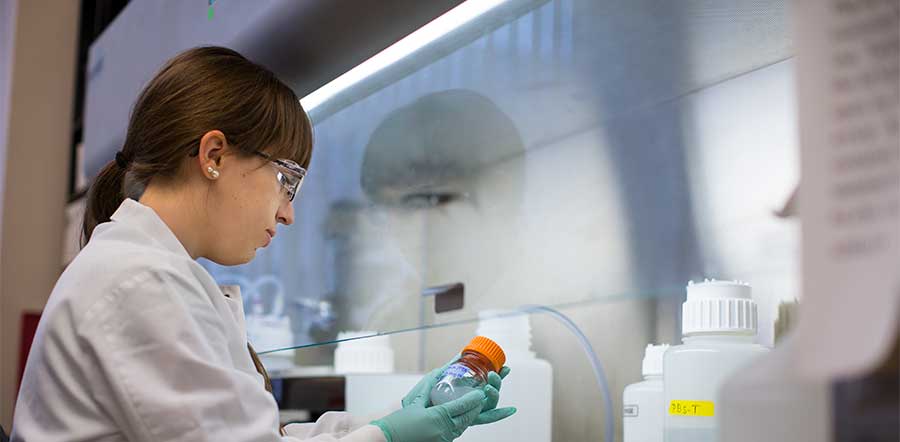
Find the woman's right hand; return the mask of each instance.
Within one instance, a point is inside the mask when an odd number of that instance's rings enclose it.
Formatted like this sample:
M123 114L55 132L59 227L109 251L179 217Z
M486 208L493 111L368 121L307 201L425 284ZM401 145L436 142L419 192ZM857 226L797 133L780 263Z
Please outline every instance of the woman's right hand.
M424 398L426 407L430 406L430 394L435 385L439 382L444 371L458 359L459 355L457 355L449 361L443 366L433 370L424 376L407 394L401 401L402 406L406 407L414 401L420 398Z
M371 422L382 430L388 442L450 442L459 437L469 426L473 424L480 414L486 397L484 392L480 390L475 390L455 400L439 405L427 407L429 400L428 395L416 395L401 409L381 419Z

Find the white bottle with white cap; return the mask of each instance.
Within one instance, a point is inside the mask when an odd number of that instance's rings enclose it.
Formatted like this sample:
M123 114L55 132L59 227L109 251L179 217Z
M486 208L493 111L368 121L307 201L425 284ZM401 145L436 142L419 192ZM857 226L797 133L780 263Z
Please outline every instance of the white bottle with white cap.
M664 401L663 378L663 356L669 345L650 345L646 346L642 367L644 381L629 385L624 389L623 398L623 442L662 442L664 437L664 420L666 409Z
M717 440L717 405L719 388L723 381L760 354L766 353L768 349L756 343L758 322L757 307L751 296L751 286L742 282L708 280L701 283L687 285L687 300L683 305L682 331L684 344L669 348L664 355L665 442L713 442Z

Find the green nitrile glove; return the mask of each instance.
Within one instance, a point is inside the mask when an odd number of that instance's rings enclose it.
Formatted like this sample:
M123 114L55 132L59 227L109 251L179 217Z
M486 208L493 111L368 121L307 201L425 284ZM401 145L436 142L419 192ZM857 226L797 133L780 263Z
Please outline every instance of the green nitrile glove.
M478 417L486 397L483 391L477 390L468 393L462 397L441 405L425 408L429 401L428 394L417 395L401 409L381 419L371 422L382 430L388 442L450 442L459 437Z
M496 409L503 380L510 372L510 367L504 366L499 373L489 372L488 383L484 388L486 398L482 408L482 412L472 425L483 425L499 421L513 415L517 410L513 407L507 407L500 409ZM440 379L443 372L458 359L460 355L457 355L441 367L431 371L420 380L401 401L404 407L420 396L426 399L426 407L431 405L430 398L431 391Z
M504 366L500 371L500 373L490 372L488 378L488 384L484 388L486 399L481 412L472 425L482 425L496 422L511 416L517 411L515 407L505 407L500 409L496 409L499 399L502 381L508 375L510 371L509 367Z
M410 391L401 401L402 406L405 407L418 398L423 397L425 400L426 407L431 405L430 398L431 391L440 379L443 372L459 358L458 354L443 366L433 370L423 377Z

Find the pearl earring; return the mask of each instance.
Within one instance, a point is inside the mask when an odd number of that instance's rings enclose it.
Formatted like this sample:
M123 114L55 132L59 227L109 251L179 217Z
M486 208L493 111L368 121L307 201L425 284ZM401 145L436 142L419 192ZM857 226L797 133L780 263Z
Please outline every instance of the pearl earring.
M219 172L216 170L211 166L210 165L207 169L208 173L210 173L210 174L213 179L217 179L219 176Z

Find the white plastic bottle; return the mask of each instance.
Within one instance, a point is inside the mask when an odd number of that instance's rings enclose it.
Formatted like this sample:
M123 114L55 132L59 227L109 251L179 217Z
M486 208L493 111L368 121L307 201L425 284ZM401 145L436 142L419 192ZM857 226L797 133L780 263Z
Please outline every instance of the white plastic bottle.
M502 347L507 357L507 364L511 370L510 374L503 382L498 407L515 406L518 410L515 415L493 424L470 427L456 442L488 442L509 441L552 442L553 367L547 361L539 358L531 348L532 331L529 316L501 310L488 310L478 313L481 319L476 334L489 337Z
M624 389L623 398L623 442L662 442L664 438L664 421L666 410L664 400L663 377L663 356L669 345L648 345L645 351L642 367L642 373L644 381L629 385Z
M717 402L719 389L724 380L759 355L766 353L768 349L756 343L758 322L757 307L751 296L751 288L747 283L724 281L707 281L697 284L689 283L687 290L687 300L683 306L683 345L673 346L664 354L664 393L666 409L665 424L665 442L715 442L717 438Z

